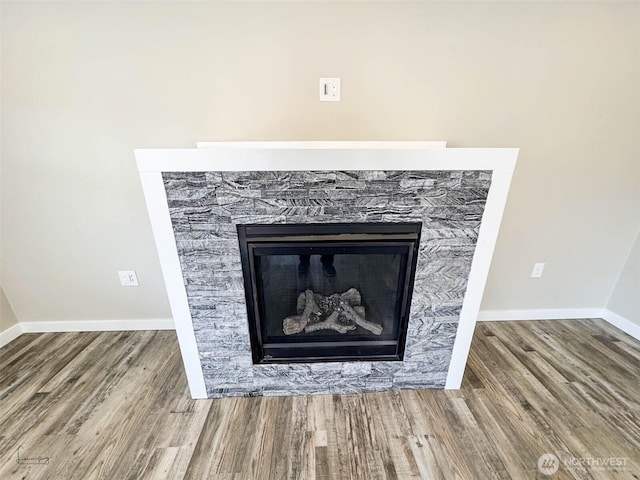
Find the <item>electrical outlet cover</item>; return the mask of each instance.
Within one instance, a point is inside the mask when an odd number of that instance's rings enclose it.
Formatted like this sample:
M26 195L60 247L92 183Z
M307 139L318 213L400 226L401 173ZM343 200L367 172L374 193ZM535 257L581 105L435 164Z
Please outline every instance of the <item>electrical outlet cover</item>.
M118 271L118 274L120 281L121 286L134 287L139 286L137 275L135 271Z
M319 97L320 101L339 102L341 98L341 80L339 77L323 78L325 77L319 79Z

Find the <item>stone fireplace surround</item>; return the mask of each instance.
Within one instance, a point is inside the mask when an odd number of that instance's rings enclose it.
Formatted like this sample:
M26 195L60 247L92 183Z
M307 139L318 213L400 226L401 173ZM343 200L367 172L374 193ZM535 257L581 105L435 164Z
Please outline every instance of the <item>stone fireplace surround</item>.
M517 149L445 149L442 144L425 142L267 143L238 144L199 144L200 149L136 150L136 156L191 392L194 398L252 395L282 395L328 393L350 393L409 388L459 388L516 156ZM421 221L423 225L404 359L399 362L367 361L254 365L251 359L240 258L236 230L236 224L387 222Z

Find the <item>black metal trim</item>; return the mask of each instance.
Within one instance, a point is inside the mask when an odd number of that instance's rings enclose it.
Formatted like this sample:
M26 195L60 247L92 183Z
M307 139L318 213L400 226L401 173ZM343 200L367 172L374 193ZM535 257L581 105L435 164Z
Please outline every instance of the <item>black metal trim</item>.
M266 225L262 224L238 225L238 228L242 227L245 233L245 238L268 236L273 237L294 235L297 236L320 235L359 234L380 234L389 235L414 234L419 237L422 223L416 222L414 223L338 223L316 224L270 224ZM302 225L304 228L304 233L299 232Z
M242 265L252 357L254 364L332 361L352 361L365 360L398 361L403 359L420 237L421 223L351 223L329 224L237 225L239 243ZM307 252L311 249L315 254L347 252L357 249L359 253L376 252L401 253L407 260L402 262L398 282L396 305L397 330L394 340L367 340L363 337L351 337L347 340L337 341L329 336L324 342L320 336L311 337L306 341L290 341L284 345L277 342L264 343L261 318L264 314L259 303L260 295L255 273L259 265L259 257L265 255L295 255L302 251ZM358 241L346 238L358 234ZM304 351L304 355L298 355L299 351ZM277 354L286 350L284 355ZM338 240L336 236L345 238Z

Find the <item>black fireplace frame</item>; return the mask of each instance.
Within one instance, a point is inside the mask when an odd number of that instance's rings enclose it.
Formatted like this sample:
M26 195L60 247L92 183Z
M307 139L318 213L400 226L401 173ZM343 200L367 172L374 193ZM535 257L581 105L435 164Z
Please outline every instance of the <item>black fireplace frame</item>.
M239 224L237 229L242 265L252 357L254 364L356 361L402 361L404 353L422 223L418 222L401 223L342 223L320 224ZM336 253L343 249L349 249L350 253L384 252L407 255L407 261L402 263L399 281L402 285L397 302L397 314L399 318L397 339L393 340L382 340L353 336L350 341L305 341L278 343L264 343L254 259L256 255L268 255L285 249L295 255L296 248L313 249L314 254Z

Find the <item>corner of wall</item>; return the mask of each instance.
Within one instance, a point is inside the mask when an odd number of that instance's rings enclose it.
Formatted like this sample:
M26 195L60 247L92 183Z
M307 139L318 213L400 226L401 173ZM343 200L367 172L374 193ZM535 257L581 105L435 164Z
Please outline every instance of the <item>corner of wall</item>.
M640 324L635 322L616 313L608 309L604 309L602 316L603 319L613 326L619 329L638 340L640 340Z
M636 327L639 332L640 330L640 230L631 248L606 305L604 316L606 320L624 330L626 330L616 323L628 324L630 328ZM610 322L609 318L614 319Z
M20 325L6 296L1 286L0 288L0 347L4 346L19 336L22 332Z

